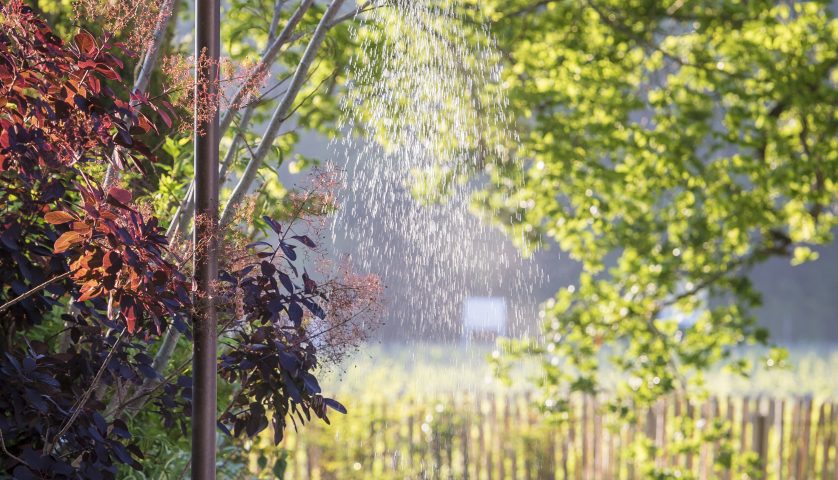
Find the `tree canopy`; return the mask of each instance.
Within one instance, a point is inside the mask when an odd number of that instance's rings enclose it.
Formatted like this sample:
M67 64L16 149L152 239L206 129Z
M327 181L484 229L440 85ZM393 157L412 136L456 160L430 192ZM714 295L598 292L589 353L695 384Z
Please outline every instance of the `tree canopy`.
M502 224L525 251L541 245L557 246L583 265L579 283L561 291L543 309L543 341L534 348L547 370L544 382L550 395L568 391L614 390L626 397L647 401L697 380L704 369L729 358L737 345L767 342L767 332L757 326L752 312L761 300L747 276L749 268L774 256L786 257L794 264L816 259L811 247L831 242L836 221L838 146L837 132L838 26L827 2L790 3L767 1L666 2L601 0L569 1L496 1L481 4L505 63L502 82L521 135L521 147L516 153L526 164L525 170L488 170L494 181L479 197L480 207ZM597 377L608 364L627 374L618 386L602 384ZM730 365L743 371L748 365L737 361Z

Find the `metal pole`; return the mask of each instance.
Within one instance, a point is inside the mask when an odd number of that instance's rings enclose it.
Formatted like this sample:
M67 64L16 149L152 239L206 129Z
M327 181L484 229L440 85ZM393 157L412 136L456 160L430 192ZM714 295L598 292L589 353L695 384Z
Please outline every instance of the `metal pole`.
M217 320L213 294L213 283L218 276L217 249L219 196L218 191L219 137L219 121L217 108L208 120L206 113L200 114L199 104L218 94L218 63L220 47L220 0L195 0L195 35L196 81L194 153L195 199L194 260L195 310L193 320L193 400L192 423L192 478L196 480L215 480L217 393L216 387L217 337ZM196 63L203 56L207 61Z

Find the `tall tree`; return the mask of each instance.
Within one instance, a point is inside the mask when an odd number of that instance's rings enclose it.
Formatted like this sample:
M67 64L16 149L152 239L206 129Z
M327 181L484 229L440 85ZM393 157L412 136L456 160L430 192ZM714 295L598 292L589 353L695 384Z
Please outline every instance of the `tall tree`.
M528 168L516 171L492 169L493 185L480 196L486 212L505 226L524 251L553 243L582 265L581 279L544 305L543 337L531 351L543 360L545 393L558 398L570 391L612 391L620 401L649 402L676 389L701 382L701 372L721 361L741 370L749 365L731 356L738 345L767 342L767 332L758 327L753 312L761 300L748 277L748 270L772 257L786 257L793 265L816 259L811 247L832 241L838 202L838 129L837 112L838 24L827 2L647 1L600 0L570 1L497 0L480 3L507 65L502 79L521 132L522 146L516 153ZM616 384L602 384L600 372L615 367L626 375Z

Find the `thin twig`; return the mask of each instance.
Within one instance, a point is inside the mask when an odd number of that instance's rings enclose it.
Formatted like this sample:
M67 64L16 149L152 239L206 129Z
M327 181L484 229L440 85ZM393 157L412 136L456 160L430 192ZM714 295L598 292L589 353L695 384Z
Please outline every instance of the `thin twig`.
M129 406L136 401L141 399L146 396L149 396L162 386L170 382L176 376L182 374L191 363L192 357L190 356L177 368L165 378L161 381L152 386L141 389L141 391L130 398L122 401L115 405L111 411L106 413L108 416L113 415L115 418L121 416L123 409Z
M13 459L24 465L28 465L29 464L19 457L16 456L7 450L2 431L0 428L0 445L4 454Z
M49 443L45 444L44 449L45 453L50 452L60 439L69 429L77 418L86 403L96 388L109 363L122 340L125 333L125 328L120 333L111 349L96 374L90 385L78 402L71 415L65 424Z
M8 309L18 303L28 298L52 284L57 282L71 275L73 271L69 271L64 273L46 281L39 285L0 306L0 313Z
M586 5L593 9L604 23L615 31L620 32L633 40L639 44L658 52L670 60L683 67L690 67L703 70L711 74L716 73L724 75L730 78L747 78L739 72L731 72L718 68L707 65L691 62L665 49L660 45L644 38L623 22L612 19L612 16L616 17L616 15L601 8L591 0L585 0Z
M112 406L108 405L107 414L119 417L124 413L122 409L125 409L129 415L141 408L147 400L144 400L141 404L132 406L132 404L149 396L162 386L170 382L176 376L182 374L191 363L193 357L190 355L186 360L167 376L160 381L152 380L148 380L141 385L139 392L128 399L120 402ZM233 317L221 326L222 333L235 322L236 318ZM162 369L166 366L165 364L159 365L155 362L152 366L158 374L162 374ZM174 328L169 331L178 332Z
M285 120L289 119L292 116L315 95L316 95L321 87L328 81L334 78L338 71L339 70L335 69L316 86L305 98L286 115Z

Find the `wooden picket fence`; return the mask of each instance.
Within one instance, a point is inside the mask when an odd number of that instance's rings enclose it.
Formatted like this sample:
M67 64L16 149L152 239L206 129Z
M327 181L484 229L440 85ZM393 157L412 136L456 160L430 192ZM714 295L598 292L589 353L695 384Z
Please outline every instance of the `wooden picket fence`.
M333 419L333 426L307 425L298 433L290 432L284 444L290 454L285 478L318 480L341 479L524 479L528 480L567 479L582 480L651 478L655 474L671 474L657 478L733 479L752 478L787 480L838 480L838 403L801 398L794 399L748 398L713 398L698 402L674 397L663 400L651 408L634 412L635 422L620 421L589 396L572 400L565 421L548 421L528 394L498 396L485 394L418 401L401 399L355 405L346 417Z

